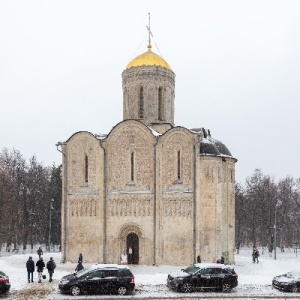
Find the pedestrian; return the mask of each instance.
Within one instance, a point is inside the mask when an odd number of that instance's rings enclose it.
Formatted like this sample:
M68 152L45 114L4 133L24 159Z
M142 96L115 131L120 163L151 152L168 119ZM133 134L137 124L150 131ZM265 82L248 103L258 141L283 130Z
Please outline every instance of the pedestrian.
M75 272L77 272L83 269L84 269L82 262L83 261L78 261L78 263L75 269Z
M49 261L48 261L46 266L48 270L49 276L49 282L52 282L52 278L54 271L55 267L56 269L56 264L51 256Z
M225 263L225 259L222 255L221 258L220 263L223 264Z
M257 261L255 262L259 263L258 256L259 258L259 250L257 249L255 249L254 255L255 259L254 257L254 262Z
M41 256L42 254L43 256L43 252L40 246L39 249L38 248L37 253L39 257L40 260Z
M240 246L240 242L239 240L236 244L236 253L239 254Z
M41 258L37 261L36 265L37 267L38 277L38 282L41 283L42 281L41 282L43 270L45 266L45 264L42 257L40 257Z
M197 263L201 263L201 254L199 251L197 258Z
M27 272L28 276L28 283L30 283L30 281L33 282L33 273L35 268L34 261L33 261L31 256L29 256L29 258L27 262L26 263Z
M83 257L81 252L79 255L78 261L84 262L83 261Z
M253 248L252 257L253 263L255 263L255 248Z

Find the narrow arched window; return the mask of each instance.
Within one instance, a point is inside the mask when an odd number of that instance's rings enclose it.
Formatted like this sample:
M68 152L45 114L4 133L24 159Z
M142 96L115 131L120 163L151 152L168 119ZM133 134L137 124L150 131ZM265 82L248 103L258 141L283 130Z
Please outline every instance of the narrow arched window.
M181 178L181 154L179 150L177 153L177 179L180 180Z
M85 155L85 181L87 184L88 180L88 157L89 156Z
M144 116L144 92L143 87L140 87L139 92L139 118L143 118Z
M159 87L158 90L158 120L163 120L163 91L162 87Z
M134 181L134 154L132 151L131 156L131 176L130 174L131 178L131 181Z

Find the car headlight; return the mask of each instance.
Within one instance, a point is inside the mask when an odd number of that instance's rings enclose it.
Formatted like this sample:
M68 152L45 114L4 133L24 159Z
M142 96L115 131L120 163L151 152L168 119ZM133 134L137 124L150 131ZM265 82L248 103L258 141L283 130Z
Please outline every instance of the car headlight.
M62 279L60 282L60 284L64 285L68 283L69 281L70 280Z

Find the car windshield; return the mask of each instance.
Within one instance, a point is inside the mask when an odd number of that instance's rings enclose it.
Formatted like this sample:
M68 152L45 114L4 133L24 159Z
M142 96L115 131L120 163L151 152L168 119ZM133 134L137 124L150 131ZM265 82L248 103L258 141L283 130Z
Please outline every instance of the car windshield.
M191 274L195 274L200 268L193 265L191 266L190 266L185 269L183 269L183 271L188 273Z
M299 280L300 276L300 272L296 270L286 273L286 276L289 278L298 278Z
M75 272L76 277L80 277L86 274L92 270L90 267L86 267L88 268L85 268L81 270L76 273Z

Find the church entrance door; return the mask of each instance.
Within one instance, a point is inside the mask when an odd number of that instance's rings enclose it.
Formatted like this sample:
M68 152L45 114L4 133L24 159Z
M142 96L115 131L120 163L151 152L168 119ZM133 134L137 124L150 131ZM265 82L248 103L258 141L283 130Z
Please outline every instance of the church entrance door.
M128 234L126 240L127 253L128 259L128 264L138 264L139 262L139 240L138 235L132 232Z

